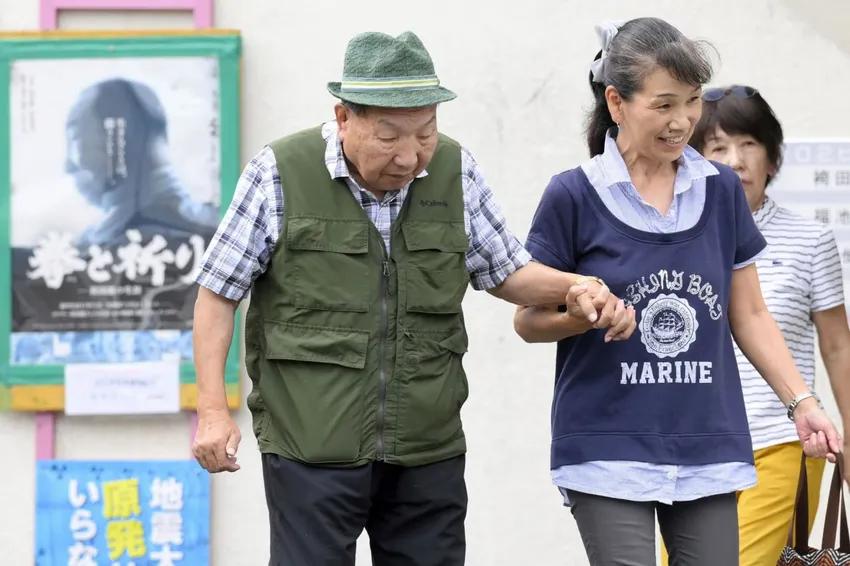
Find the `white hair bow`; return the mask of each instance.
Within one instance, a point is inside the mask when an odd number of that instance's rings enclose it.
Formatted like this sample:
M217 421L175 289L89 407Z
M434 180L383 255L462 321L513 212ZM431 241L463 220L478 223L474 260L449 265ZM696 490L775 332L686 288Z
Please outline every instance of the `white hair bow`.
M624 25L626 21L606 21L595 25L595 31L602 50L601 57L591 63L590 69L593 74L593 81L598 83L605 84L605 64L610 46L620 27Z

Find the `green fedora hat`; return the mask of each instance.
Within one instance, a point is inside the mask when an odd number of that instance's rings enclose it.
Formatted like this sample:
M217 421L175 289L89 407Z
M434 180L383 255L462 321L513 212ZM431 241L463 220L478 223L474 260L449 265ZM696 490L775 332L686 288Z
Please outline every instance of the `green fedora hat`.
M334 96L344 101L362 105L389 108L415 108L429 106L453 100L456 94L440 85L431 57L421 41L414 33L407 31L395 38L384 33L370 32L357 35L348 44L345 56L342 81L328 83L328 90Z

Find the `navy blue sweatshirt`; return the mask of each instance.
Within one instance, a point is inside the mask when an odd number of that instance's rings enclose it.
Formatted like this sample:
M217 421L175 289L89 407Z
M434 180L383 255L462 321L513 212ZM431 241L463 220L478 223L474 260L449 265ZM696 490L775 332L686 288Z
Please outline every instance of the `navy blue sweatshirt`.
M559 270L601 277L616 295L635 308L638 328L627 341L604 343L605 329L593 330L558 342L552 420L551 468L597 460L624 460L663 464L696 465L736 461L753 463L753 452L727 312L733 266L759 253L767 244L753 221L739 178L729 167L713 162L720 173L707 179L705 207L698 223L689 230L665 234L640 231L618 220L605 206L580 167L555 176L546 189L533 220L526 247L536 260Z

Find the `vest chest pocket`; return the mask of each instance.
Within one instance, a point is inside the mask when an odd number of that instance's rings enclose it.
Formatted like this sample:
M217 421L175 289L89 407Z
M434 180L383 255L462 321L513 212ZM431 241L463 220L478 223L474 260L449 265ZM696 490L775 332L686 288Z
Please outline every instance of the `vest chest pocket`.
M287 255L285 268L292 275L287 283L293 286L294 306L309 309L332 311L365 312L369 311L371 290L377 285L377 280L370 281L370 260L368 255L369 237L369 223L364 220L331 219L307 216L288 218L286 236Z
M461 313L461 304L469 282L469 275L465 264L465 260L469 245L463 222L428 222L406 221L402 226L408 257L405 276L406 294L406 310L410 312L444 314Z

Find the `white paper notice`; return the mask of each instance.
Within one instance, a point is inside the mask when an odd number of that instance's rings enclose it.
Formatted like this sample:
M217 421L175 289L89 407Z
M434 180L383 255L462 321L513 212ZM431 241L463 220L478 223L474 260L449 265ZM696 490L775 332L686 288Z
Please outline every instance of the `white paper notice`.
M841 257L844 279L845 297L850 297L850 139L802 139L787 141L784 148L784 159L778 177L767 187L767 194L780 205L809 219L819 222L833 231Z
M180 411L179 363L170 362L143 362L141 363L111 364L107 363L89 364L69 364L65 366L65 415L111 415L176 413Z

